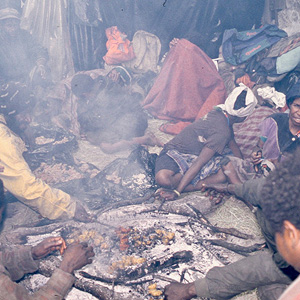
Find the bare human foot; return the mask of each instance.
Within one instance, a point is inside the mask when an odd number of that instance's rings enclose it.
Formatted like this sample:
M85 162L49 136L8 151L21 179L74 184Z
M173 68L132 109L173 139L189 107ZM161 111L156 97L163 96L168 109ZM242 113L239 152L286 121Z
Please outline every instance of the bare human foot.
M133 147L137 145L138 145L158 146L162 147L165 145L152 133L148 133L141 137L136 137L131 140L122 140L118 142L114 143L103 143L105 142L100 143L100 147L104 153L110 154L132 148Z
M141 136L139 143L143 145L154 146L158 146L163 147L164 145L153 133L149 132L150 133L146 133L142 138Z

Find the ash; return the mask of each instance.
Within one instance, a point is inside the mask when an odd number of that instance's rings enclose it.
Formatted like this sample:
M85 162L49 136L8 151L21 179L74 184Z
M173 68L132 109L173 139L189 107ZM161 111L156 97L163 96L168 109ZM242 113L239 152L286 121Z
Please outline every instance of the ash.
M164 203L161 207L161 202L146 203L122 207L97 213L97 222L88 224L79 223L72 221L60 224L51 224L44 227L57 226L53 230L42 234L27 234L16 242L16 233L20 234L22 227L29 223L38 222L40 216L19 202L9 203L8 208L8 216L3 229L0 242L10 247L14 247L18 244L35 245L46 237L61 235L70 243L75 239L85 241L94 246L96 256L91 264L76 272L76 278L83 278L88 274L95 283L113 291L111 299L152 300L162 300L164 295L154 296L150 294L149 286L156 284L155 291L162 292L165 286L173 281L188 283L204 276L206 272L214 266L221 266L239 260L243 256L219 246L215 246L206 241L212 239L224 240L242 246L249 246L264 241L255 217L248 207L234 197L227 198L217 205L212 202L202 192L186 193L178 200ZM83 141L76 155L79 159L95 164L100 169L117 157L127 157L128 152L120 153L111 157L98 154L101 150ZM253 238L243 239L222 233L215 233L206 226L196 221L197 217L191 207L196 207L212 225L225 228L234 228L243 233L249 234ZM48 279L40 274L26 276L20 283L33 292L43 286ZM66 299L71 300L81 300L98 299L90 294L72 288ZM257 300L255 290L234 298L242 300ZM177 262L174 256L179 253L184 255ZM153 152L160 152L158 148L148 148ZM54 256L61 260L60 255L55 252ZM163 140L167 140L168 136L159 136ZM157 124L151 124L153 128L158 128Z

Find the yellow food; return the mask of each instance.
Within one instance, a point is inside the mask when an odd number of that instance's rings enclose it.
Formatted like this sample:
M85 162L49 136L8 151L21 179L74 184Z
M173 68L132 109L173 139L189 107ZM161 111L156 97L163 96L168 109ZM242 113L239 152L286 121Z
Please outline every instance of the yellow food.
M156 283L149 285L148 288L149 290L154 289L156 289L157 285Z
M149 294L153 296L161 296L163 292L159 290L154 289L150 289L152 290L149 290Z

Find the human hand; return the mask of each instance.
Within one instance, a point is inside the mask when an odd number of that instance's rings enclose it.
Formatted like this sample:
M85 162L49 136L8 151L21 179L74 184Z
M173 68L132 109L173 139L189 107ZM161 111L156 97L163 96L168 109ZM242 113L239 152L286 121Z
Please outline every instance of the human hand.
M120 73L115 69L113 69L109 72L108 77L114 82L118 82L120 77Z
M256 165L260 163L262 159L262 151L260 150L256 151L254 151L251 155L251 157L250 157L253 164Z
M174 200L178 198L178 194L173 190L164 188L160 188L154 193L155 198L159 200L170 201Z
M187 284L177 283L172 283L168 285L167 285L164 290L165 300L187 300L192 299L192 298L197 296L196 293L196 291L194 283Z
M202 184L202 186L201 191L204 192L208 192L212 191L212 190L217 192L220 193L228 193L228 188L227 190L228 184L226 183L224 184Z
M201 191L206 193L205 194L205 195L207 198L208 196L210 201L214 200L214 203L217 204L221 203L226 195L231 194L231 193L228 189L229 184L202 184L202 188Z
M61 254L66 247L65 242L62 237L51 237L47 238L37 245L31 248L32 259L37 260L45 257L52 252L56 250L61 250Z
M91 257L94 257L95 255L94 251L92 246L88 246L88 244L86 243L80 243L76 242L68 246L65 252L60 268L64 271L69 273L73 273L73 271L77 270L88 264L92 263L92 261Z
M77 221L86 223L89 222L93 222L94 220L94 218L89 214L87 212L83 206L77 201L76 206L74 217L74 220Z
M177 45L177 44L179 40L179 38L173 38L171 42L169 44L169 48L171 48L176 45Z

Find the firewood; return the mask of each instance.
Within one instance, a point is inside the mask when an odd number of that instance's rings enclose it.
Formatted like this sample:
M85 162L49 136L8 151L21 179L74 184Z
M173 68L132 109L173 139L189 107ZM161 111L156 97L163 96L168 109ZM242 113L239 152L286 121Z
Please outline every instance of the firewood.
M202 239L198 241L200 242L198 243L203 244L203 242L207 242L213 245L220 246L237 253L246 256L248 256L249 253L257 251L262 249L265 245L264 243L257 243L250 246L243 246L227 242L223 240L213 239Z
M223 228L212 225L208 219L196 208L192 205L187 203L186 205L192 209L196 214L196 215L200 218L196 220L201 223L204 226L210 229L215 233L217 232L219 233L223 233L227 234L243 239L253 239L253 236L248 234L243 233L238 230L234 228Z
M112 299L119 300L125 299L123 297L119 296L115 293L114 292L114 297L112 297L113 293L113 291L107 288L95 283L94 281L88 280L84 278L77 278L76 276L76 279L74 283L74 287L82 291L89 293L94 296L98 299L103 300L108 300ZM50 258L44 260L40 262L40 265L38 271L41 275L48 277L50 277L53 273L56 268L60 266L60 261L57 257L53 256L48 257Z
M209 222L205 217L205 222L203 218L199 219L194 216L196 215L191 213L185 212L181 212L169 211L163 208L159 211L160 214L172 214L184 216L190 218L190 221L193 221L198 223L202 225L207 228L211 229L214 233L223 233L231 235L239 238L246 239L253 239L253 236L245 233L243 233L238 230L234 228L229 228L217 227L207 222ZM157 212L157 209L153 209L141 212L142 213L144 213Z
M140 284L151 281L155 278L153 277L155 276L151 275L140 278L136 280L121 279L113 278L109 278L102 276L98 276L92 275L84 271L80 271L79 273L82 277L93 280L116 285L121 285L130 286Z
M184 251L180 251L152 259L147 261L139 266L131 266L125 269L122 275L123 276L131 278L138 278L146 275L153 272L156 272L163 269L177 264L186 262L192 259L194 254L190 251L186 251L182 250Z
M154 273L165 268L181 263L186 262L192 259L193 255L191 251L179 251L174 253L160 257L154 258L143 263L138 265L130 266L123 270L119 272L115 278L109 278L101 276L95 276L82 271L80 273L81 276L91 279L108 283L128 285L126 284L131 281L131 285L139 283L134 281L142 278L149 275L150 273Z
M105 207L101 210L101 209L96 213L99 215L100 215L108 211L122 207L126 206L143 204L143 203L147 202L154 196L154 192L151 192L142 197L135 198L130 200L126 200L114 203Z

